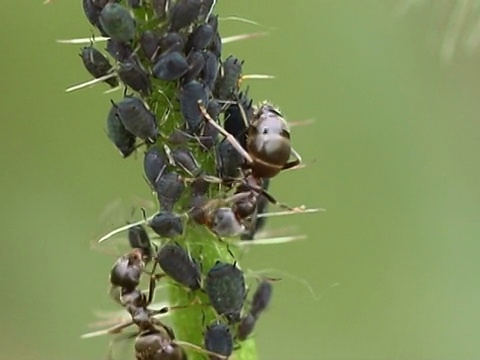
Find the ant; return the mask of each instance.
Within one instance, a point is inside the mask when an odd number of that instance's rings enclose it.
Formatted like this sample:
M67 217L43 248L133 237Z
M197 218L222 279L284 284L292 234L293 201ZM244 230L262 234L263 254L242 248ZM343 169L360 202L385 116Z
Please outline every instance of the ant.
M145 266L142 249L135 249L117 259L110 273L110 281L112 289L120 289L117 300L129 313L131 320L125 321L110 328L104 332L111 334L118 334L125 328L134 324L139 328L135 335L135 355L138 360L182 360L187 358L182 347L188 347L194 350L223 360L227 360L226 356L204 349L199 346L175 339L175 335L172 329L154 316L163 314L171 310L183 308L187 306L163 307L155 311L147 307L152 303L158 276L154 276L157 260L151 272L149 288L147 294L138 289Z
M239 142L235 136L224 129L209 115L200 100L198 106L207 122L217 129L246 161L243 167L244 178L240 180L241 186L237 189L237 193L243 192L251 193L250 211L241 217L252 214L259 195L263 195L273 204L291 211L302 211L302 208L292 208L279 202L270 195L262 186L264 179L272 178L284 170L290 169L300 165L302 160L300 156L291 146L290 135L288 124L279 111L270 104L265 102L255 109L249 122L242 106L238 103L242 119L245 125L246 137L245 149ZM290 161L291 154L296 158Z

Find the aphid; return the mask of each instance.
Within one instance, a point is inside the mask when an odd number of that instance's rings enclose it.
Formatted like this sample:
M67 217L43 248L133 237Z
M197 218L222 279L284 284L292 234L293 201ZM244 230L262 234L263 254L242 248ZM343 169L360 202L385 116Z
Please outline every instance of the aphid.
M209 50L218 57L216 58L220 58L222 53L222 40L220 35L218 31L214 34Z
M117 286L122 288L131 290L135 289L138 285L145 265L142 259L142 252L138 249L133 249L132 251L120 257L115 263L110 273L110 281L113 286Z
M156 35L153 31L147 30L141 34L139 42L144 54L149 60L153 61L154 58L158 52L160 44L160 39L157 34Z
M108 36L115 40L123 42L129 42L134 38L135 32L135 21L128 9L121 5L114 3L107 3L101 12L99 20L102 27Z
M209 150L215 146L218 135L218 130L214 127L208 122L202 127L201 135L197 138L205 150ZM221 110L221 105L215 100L210 101L208 106L207 111L213 119L217 118Z
M238 60L235 56L229 56L222 65L222 70L216 84L215 92L214 93L218 99L224 100L228 100L232 99L233 94L237 93L239 88L242 71L243 61Z
M179 33L175 32L167 32L160 40L160 48L163 54L164 53L176 51L181 53L183 52L184 44L184 39Z
M260 315L267 307L271 299L273 288L272 284L267 280L262 280L258 286L252 298L251 306L247 315L242 318L239 325L237 329L237 338L242 341L246 339L253 331L256 323Z
M218 171L221 178L226 180L225 182L228 186L229 180L237 179L240 175L240 168L244 162L244 158L240 154L234 147L230 142L223 140L218 145L218 159L217 163L218 167Z
M193 155L189 149L183 148L177 148L172 151L172 156L175 163L183 169L189 174L194 177L199 176L203 171L202 169Z
M266 280L262 280L258 286L253 296L251 305L250 312L254 317L258 317L267 307L270 302L273 290L273 287L270 281Z
M202 0L178 0L169 10L168 16L170 25L170 29L177 31L189 25L196 19L199 14L201 8Z
M80 55L81 58L85 67L90 74L96 78L98 78L106 75L112 70L112 66L106 57L99 51L92 46L82 48ZM115 87L118 85L118 81L116 77L112 77L104 81L110 85L110 86Z
M235 137L242 147L246 149L247 133L249 124L248 121L249 119L253 119L254 114L254 110L252 105L252 101L248 98L247 94L242 92L238 96L237 102L228 106L225 111L224 116L224 129Z
M151 87L151 83L147 73L144 71L136 60L131 58L131 59L120 63L117 71L120 78L124 84L128 86L135 91L137 91L146 96L150 93Z
M145 152L143 164L144 170L145 175L151 186L154 187L157 181L158 181L166 167L166 163L163 151L156 146L152 146Z
M160 206L164 211L172 211L175 204L180 198L185 188L185 185L182 177L178 173L174 172L168 172L164 171L160 177L159 177L154 186Z
M120 61L120 62L125 61L131 57L133 53L133 51L129 45L117 40L113 39L109 39L106 46L106 50L115 60Z
M180 90L179 100L180 104L180 109L185 120L188 132L192 133L196 131L202 123L203 116L198 104L200 102L206 106L208 106L208 102L209 92L207 87L201 82L194 80L183 85Z
M162 80L167 81L171 81L180 79L184 75L186 74L189 69L189 65L184 55L176 51L172 51L162 55L158 57L157 61L154 66L152 70L154 76Z
M143 140L147 140L153 142L158 138L158 131L156 123L155 115L147 109L143 101L138 98L131 96L127 96L118 103L111 103L116 107L118 116L127 130L137 137Z
M94 5L101 9L103 9L103 7L111 0L91 0ZM119 0L115 1L118 2L119 2Z
M247 315L242 318L238 326L236 334L236 337L241 341L245 340L253 331L255 327L257 319L250 313L247 314Z
M196 27L190 35L187 42L187 50L201 50L205 49L209 46L212 41L215 31L211 25L208 22L207 24L203 24Z
M128 0L127 3L129 7L134 8L140 8L142 5L142 0Z
M96 6L94 2L94 0L83 0L82 3L83 8L85 15L90 23L96 27L98 28L102 35L103 36L107 35L104 29L103 29L99 19L102 8L103 7Z
M172 238L179 236L183 233L183 223L181 218L179 215L169 212L159 212L150 220L148 224L152 229L156 233L161 237Z
M132 154L135 150L135 136L128 131L124 126L117 114L117 110L115 106L112 106L108 114L107 119L106 128L107 134L109 138L120 152L123 157L125 158Z
M151 0L151 5L153 9L157 19L162 19L164 18L166 14L166 10L167 0Z
M205 279L205 290L208 296L212 306L219 315L224 315L230 323L235 323L239 321L246 294L245 281L243 272L234 264L230 264L217 261L213 267L209 271Z
M188 56L186 60L189 66L189 68L187 72L184 76L182 80L185 82L189 82L195 79L201 72L202 71L205 64L205 59L201 52L196 51L192 51Z
M223 355L228 358L233 352L233 339L228 326L218 321L213 324L207 327L204 336L204 345L206 349L215 353ZM212 360L218 360L219 358L211 355L208 357Z
M213 89L219 72L219 65L220 67L219 59L213 52L209 51L203 51L202 53L205 59L205 64L203 70L202 77L205 84L209 89Z
M165 273L167 275L175 281L192 290L196 290L200 289L201 273L198 263L190 257L186 250L176 243L171 243L163 246L157 254L156 256L156 260L160 267Z
M128 237L129 243L132 248L136 248L140 250L146 263L152 258L153 252L153 248L148 235L145 229L142 225L138 225L128 229Z

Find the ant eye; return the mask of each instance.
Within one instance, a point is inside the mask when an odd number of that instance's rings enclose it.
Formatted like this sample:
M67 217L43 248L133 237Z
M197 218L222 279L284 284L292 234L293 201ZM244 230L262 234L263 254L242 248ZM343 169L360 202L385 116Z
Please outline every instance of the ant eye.
M264 128L262 131L262 134L268 134L268 128Z

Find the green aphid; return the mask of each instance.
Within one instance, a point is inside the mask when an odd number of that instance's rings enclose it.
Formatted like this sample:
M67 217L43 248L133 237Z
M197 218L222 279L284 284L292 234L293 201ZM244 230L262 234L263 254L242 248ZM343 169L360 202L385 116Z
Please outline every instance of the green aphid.
M128 9L121 5L114 3L108 3L103 9L100 14L100 23L105 32L113 39L123 42L129 42L134 38L135 32L135 21Z

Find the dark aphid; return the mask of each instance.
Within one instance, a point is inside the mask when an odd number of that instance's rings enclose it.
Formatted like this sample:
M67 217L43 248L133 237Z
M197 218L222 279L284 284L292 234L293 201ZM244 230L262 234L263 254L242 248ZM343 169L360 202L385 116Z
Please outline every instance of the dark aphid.
M240 175L240 169L245 160L243 158L230 142L223 140L218 145L218 168L219 174L222 179L237 179Z
M85 15L90 23L96 27L98 28L102 35L102 36L106 36L107 35L104 29L103 29L99 19L102 8L95 5L94 0L83 0L82 2L83 8Z
M138 225L133 227L128 230L128 237L129 243L132 248L136 248L141 250L143 257L145 261L149 261L152 257L153 252L153 248L148 235L145 229L142 225Z
M106 128L107 134L109 138L120 152L123 157L127 157L132 154L135 150L135 136L128 131L124 126L117 114L117 110L115 106L112 106L108 114L107 119Z
M184 44L184 39L179 33L175 32L167 32L160 40L160 48L162 53L164 54L168 52L171 52L176 51L181 53L183 52Z
M146 30L141 34L139 42L144 54L149 60L153 61L154 57L155 57L159 50L160 44L160 40L159 36L152 31L148 30Z
M199 14L202 4L202 0L178 0L175 5L170 8L168 14L170 26L170 29L177 31L189 25L196 19Z
M101 9L103 9L104 6L110 1L112 0L91 0L94 5ZM118 2L121 0L117 0L114 2Z
M204 67L205 63L205 59L201 52L195 51L194 51L189 54L187 58L187 62L189 66L189 68L187 72L184 76L182 80L187 83L195 79L202 71Z
M171 211L176 203L180 198L185 188L185 185L182 177L178 173L174 172L168 172L164 171L158 179L154 185L154 190L156 191L158 200L160 205L161 209L168 212Z
M217 81L216 86L215 93L220 100L227 100L232 99L232 95L238 92L242 72L242 68L243 62L233 56L229 56L222 65L223 72L221 71L220 77Z
M117 113L126 129L134 135L143 140L148 140L154 142L158 136L158 131L154 114L148 110L143 102L138 98L131 96L127 96L118 103L113 105L117 108Z
M143 166L145 175L151 186L154 187L156 183L160 178L164 171L166 167L166 162L163 151L159 149L159 148L155 146L151 146L147 151L144 156Z
M222 53L222 40L220 35L218 31L217 31L213 37L211 44L209 48L210 51L218 57L216 58L220 58Z
M179 103L180 101L180 109L185 120L187 129L191 133L195 132L203 122L203 115L199 107L199 100L206 108L208 105L209 92L207 87L201 82L194 80L183 85L180 90Z
M135 21L128 9L121 5L114 3L107 3L100 14L100 23L105 32L113 39L123 42L129 42L134 38L135 32Z
M108 39L106 47L106 51L116 60L121 62L125 61L131 57L133 53L133 51L129 45L117 40L112 39Z
M145 265L142 259L142 252L138 249L134 249L129 253L122 256L117 260L111 270L110 277L110 283L114 286L116 286L133 291L138 285Z
M137 91L146 96L150 93L151 87L151 83L147 73L143 70L139 64L135 59L131 58L132 59L120 63L117 71L120 78L124 84L128 86L135 91Z
M140 8L142 6L142 2L144 1L141 0L128 0L127 3L129 7L134 8Z
M205 124L202 130L201 135L199 138L199 140L202 145L206 150L210 150L211 148L215 146L216 140L218 137L218 130L209 123L208 123L206 124Z
M203 50L207 48L211 43L215 32L212 26L208 24L203 24L198 26L191 34L188 39L187 44L187 50Z
M229 105L225 111L224 116L224 127L226 131L234 136L244 149L246 149L247 133L250 122L254 116L253 100L249 99L247 94L242 92L239 95L236 103Z
M211 26L215 33L218 31L218 15L212 15L208 20L208 24Z
M240 321L240 315L244 302L246 294L245 281L243 272L234 264L230 264L217 261L207 274L205 281L205 290L208 296L212 306L219 315L223 315L232 323Z
M191 151L185 148L178 148L172 151L172 156L176 164L179 166L192 176L196 177L196 176L200 175L203 171L195 158L191 152Z
M169 81L177 80L187 73L189 69L189 65L184 55L176 51L172 51L174 52L169 52L158 57L158 59L154 66L152 70L154 76L162 80Z
M266 280L262 280L258 286L253 296L251 305L250 312L253 316L257 318L267 307L271 299L272 294L273 290L273 287L270 281Z
M184 229L183 228L183 223L181 218L179 215L169 212L159 212L152 218L148 224L152 229L157 234L162 237L173 238L182 234Z
M214 0L203 0L199 14L199 18L203 21L207 20L207 17L210 12L211 14L212 6L214 6L215 5Z
M166 15L166 10L167 0L151 0L151 5L153 9L157 19L163 19Z
M245 340L253 331L254 330L257 319L250 313L247 314L247 315L242 318L238 326L236 334L236 337L241 341Z
M198 263L190 257L186 250L176 243L171 243L162 247L161 250L157 253L156 260L161 268L165 273L167 275L177 282L192 290L196 290L200 289L201 273Z
M82 48L80 55L81 58L85 67L91 75L97 78L107 75L112 69L112 66L106 57L99 51L92 46ZM113 77L105 80L110 86L115 87L118 85L118 81L116 77Z
M205 63L202 74L203 80L205 84L209 89L213 89L219 72L219 59L213 52L209 51L203 51L203 55L205 59Z
M187 357L183 349L175 343L164 327L152 327L152 328L139 334L135 341L135 356L136 360L186 360Z
M206 349L212 352L228 357L232 354L233 350L233 339L228 326L220 322L217 322L209 326L208 326L204 335L204 344ZM210 360L219 360L219 358L213 355L209 355Z

